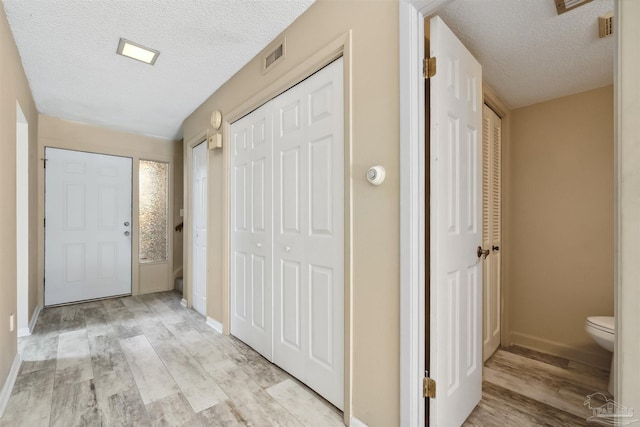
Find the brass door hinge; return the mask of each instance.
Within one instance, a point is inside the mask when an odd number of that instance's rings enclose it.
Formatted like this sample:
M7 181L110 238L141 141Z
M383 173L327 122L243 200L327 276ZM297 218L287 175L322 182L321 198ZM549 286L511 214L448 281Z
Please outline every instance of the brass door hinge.
M435 398L436 396L436 384L435 380L431 379L430 377L426 376L423 380L423 397L428 398Z
M429 58L424 58L423 63L423 74L425 79L427 79L433 77L436 73L436 57L431 57Z

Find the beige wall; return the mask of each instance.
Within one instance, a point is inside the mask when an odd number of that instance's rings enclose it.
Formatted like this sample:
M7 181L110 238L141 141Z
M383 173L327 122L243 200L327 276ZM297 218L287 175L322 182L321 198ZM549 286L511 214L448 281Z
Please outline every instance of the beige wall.
M132 219L133 231L132 248L133 255L132 282L133 293L138 294L173 289L172 266L173 257L171 254L166 264L138 265L138 165L140 159L170 163L170 194L173 186L173 162L175 142L68 121L47 116L40 115L39 120L38 147L38 158L44 158L45 147L51 147L130 157L133 159L132 180ZM38 236L39 247L38 266L39 300L42 305L42 288L44 269L44 258L43 243L44 229L40 226ZM44 217L44 170L41 166L38 170L38 216L41 225ZM169 218L169 226L173 227L173 219ZM170 204L170 216L173 216L172 204ZM172 241L173 232L171 228L169 235ZM170 252L173 246L170 241Z
M509 290L505 305L511 344L520 344L608 368L610 354L597 346L584 330L585 317L592 315L612 316L614 295L614 182L613 86L598 89L514 110L511 114L509 142L504 154L506 188L503 196L504 204L505 251L504 286Z
M201 136L207 128L212 110L220 110L224 118L270 85L294 78L299 66L337 39L345 36L348 45L346 59L347 77L345 85L351 110L347 109L347 144L351 144L351 162L346 165L346 191L352 197L344 204L351 217L347 217L346 235L353 242L346 250L347 289L346 308L351 311L351 319L347 315L346 349L352 348L351 388L345 395L345 416L352 415L371 426L393 426L399 423L399 156L398 1L379 1L375 2L319 0L284 32L286 39L286 58L266 74L262 75L259 59L254 59L217 91L184 122L185 160L189 145ZM225 160L229 144L226 140L223 150L209 151L209 184L208 189L210 226L208 239L207 314L218 321L225 322L228 284L224 280L225 204ZM380 163L387 169L386 182L378 188L368 184L365 177L367 168ZM244 104L247 113L254 105Z
M0 211L0 256L0 390L4 384L17 351L16 329L9 333L9 315L16 312L17 305L16 270L16 103L20 104L29 124L29 187L30 191L29 206L35 206L37 202L36 197L37 141L38 119L37 112L13 37L5 15L4 8L0 5L0 198L3 202ZM37 243L35 238L37 229L35 211L31 211L29 218L30 235L24 237L30 240L29 283L29 320L36 306L36 261Z

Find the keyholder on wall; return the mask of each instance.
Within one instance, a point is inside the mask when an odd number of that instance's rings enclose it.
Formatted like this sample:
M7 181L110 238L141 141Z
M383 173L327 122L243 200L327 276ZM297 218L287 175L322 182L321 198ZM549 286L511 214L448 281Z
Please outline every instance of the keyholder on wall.
M218 133L215 133L215 134L208 136L207 140L208 142L208 150L212 150L216 148L222 148L222 135Z
M216 148L222 148L222 135L218 132L221 126L222 122L222 116L221 112L216 110L212 113L210 121L212 126L215 133L207 136L208 145L208 149L212 150Z

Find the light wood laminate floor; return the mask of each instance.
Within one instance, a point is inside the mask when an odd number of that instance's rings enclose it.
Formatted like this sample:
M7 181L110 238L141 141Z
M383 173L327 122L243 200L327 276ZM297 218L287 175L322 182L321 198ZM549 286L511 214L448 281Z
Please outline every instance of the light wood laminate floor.
M40 315L33 336L19 339L19 350L23 360L19 375L0 426L230 426L343 426L342 414L312 391L235 338L220 335L205 324L204 318L194 311L181 307L179 294L171 292L134 296L45 309ZM583 403L588 395L598 391L606 391L608 372L563 359L516 347L498 350L484 365L482 400L467 420L464 426L570 426L591 425L586 420L592 413Z
M483 373L483 392L481 401L463 425L468 427L513 426L523 427L528 426L589 426L598 425L586 420L594 414L584 403L588 396L596 392L602 392L609 400L613 397L607 393L608 379L608 371L592 367L565 359L514 346L500 349L485 362ZM605 402L601 395L594 398L597 406Z
M23 360L19 374L0 426L161 426L343 426L342 414L316 394L237 339L219 334L206 325L203 317L194 311L180 307L180 295L173 291L139 296L105 300L45 309L41 312L33 335L19 340L19 350Z

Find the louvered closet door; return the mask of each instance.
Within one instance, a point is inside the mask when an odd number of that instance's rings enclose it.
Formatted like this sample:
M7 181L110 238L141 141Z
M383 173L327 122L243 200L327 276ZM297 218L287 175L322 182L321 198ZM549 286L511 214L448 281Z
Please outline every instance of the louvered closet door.
M231 146L232 152L231 177L232 187L231 196L232 216L231 263L231 333L255 349L271 361L272 357L272 297L271 293L272 267L271 245L272 237L272 197L271 188L272 122L270 104L266 104L231 125Z
M491 249L490 255L484 260L483 273L483 360L487 360L497 349L500 344L501 322L501 279L500 275L501 217L501 118L491 109L484 104L483 111L483 248Z
M343 408L344 265L343 150L343 60L339 59L274 100L273 110L274 114L274 362L293 374L339 408Z

